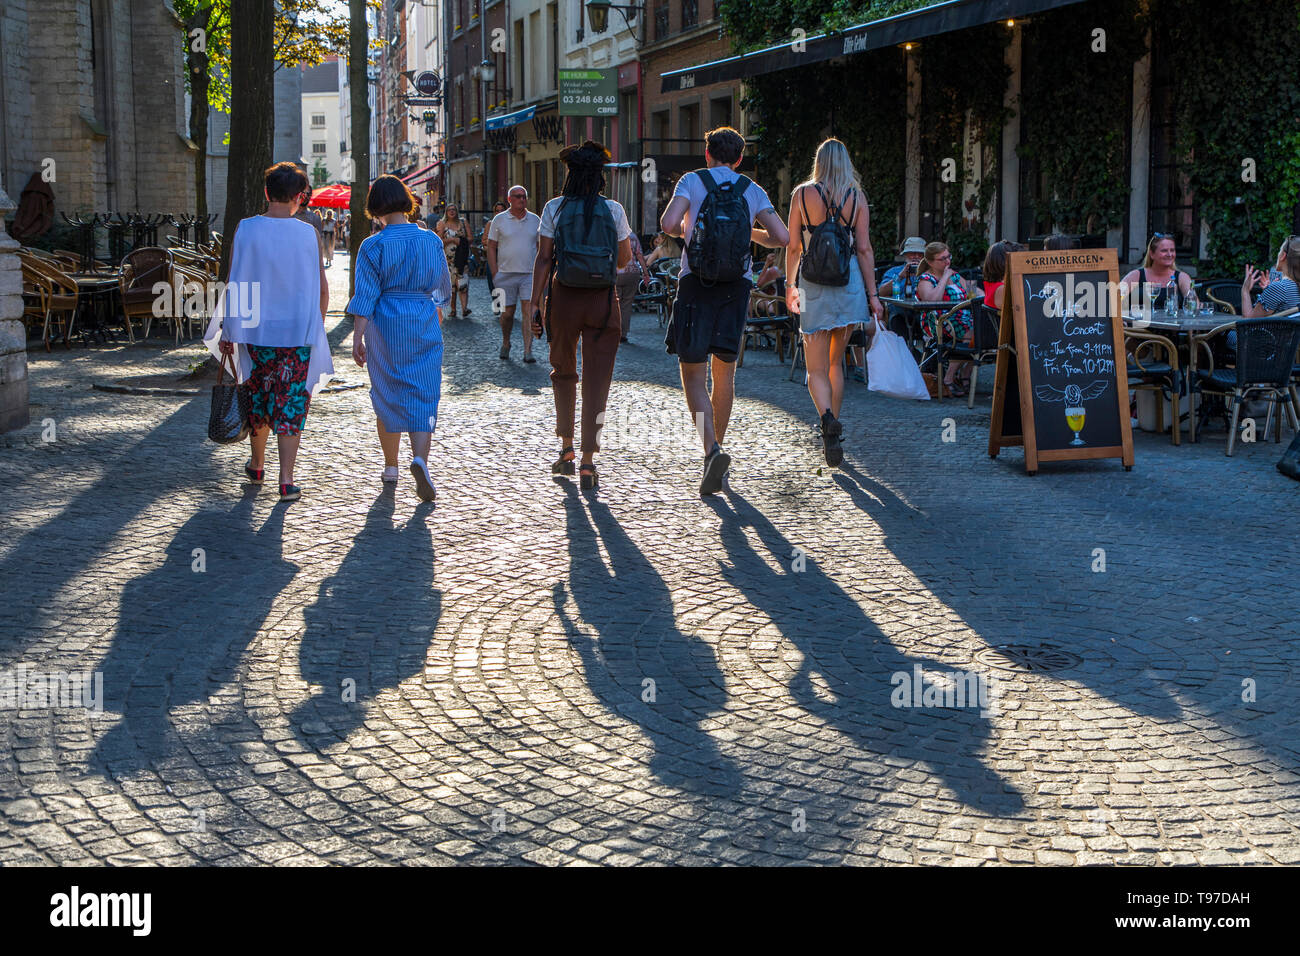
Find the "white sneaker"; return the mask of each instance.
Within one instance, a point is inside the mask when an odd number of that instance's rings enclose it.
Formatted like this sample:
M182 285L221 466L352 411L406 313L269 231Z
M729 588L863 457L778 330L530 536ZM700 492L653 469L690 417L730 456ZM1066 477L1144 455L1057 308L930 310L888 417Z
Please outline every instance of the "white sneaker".
M399 479L399 470L397 466L391 466L385 468L382 474L382 481L385 483L396 483Z
M424 461L418 457L412 459L410 470L415 478L418 496L424 501L434 501L436 492Z

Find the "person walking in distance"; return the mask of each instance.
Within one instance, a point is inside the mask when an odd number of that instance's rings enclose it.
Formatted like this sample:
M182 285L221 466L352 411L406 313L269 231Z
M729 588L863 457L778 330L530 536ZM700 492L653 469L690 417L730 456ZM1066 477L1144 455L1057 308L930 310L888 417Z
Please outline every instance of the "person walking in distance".
M323 247L325 258L326 267L332 266L332 261L335 248L335 236L336 224L334 212L327 212L322 223L322 229L324 238Z
M875 286L874 253L870 242L868 204L849 154L841 140L825 139L816 152L810 177L792 192L789 225L790 242L786 249L786 273L797 277L786 289L787 310L799 316L808 373L808 389L820 416L825 460L832 468L842 463L842 426L838 419L844 390L843 362L850 332L869 312L875 322L883 321L884 311Z
M612 157L604 145L588 140L580 146L568 145L558 157L569 167L559 196L549 201L543 209L533 277L533 332L539 337L545 329L550 342L551 377L556 409L556 433L561 446L559 458L551 465L552 475L573 475L578 342L582 348L581 488L595 489L599 482L594 460L620 338L620 319L616 293L616 272L631 260L630 227L622 205L601 195L606 185L603 169Z
M468 303L469 294L467 273L470 248L470 235L468 223L459 216L458 207L453 203L448 203L445 208L444 215L436 224L435 230L445 247L453 289L450 317L457 318L456 296L459 295L463 315L467 317L472 313Z
M527 208L528 192L522 185L514 185L508 192L508 209L496 215L491 221L486 246L488 265L496 289L502 290L502 294L493 293L493 311L499 311L502 336L502 344L499 356L503 361L509 358L514 317L518 304L523 306L520 322L524 345L523 362L531 364L537 362L532 353L533 334L529 306L532 288L533 270L536 261L541 219Z
M302 490L294 484L294 468L312 393L327 381L334 371L324 321L330 295L320 252L319 232L295 215L304 194L311 192L306 175L292 162L282 162L267 169L263 186L268 203L267 213L242 220L233 233L229 278L204 337L204 343L220 362L233 360L236 379L247 386L250 396L251 457L244 467L244 476L255 486L263 483L267 440L272 432L277 436L280 500L297 501Z
M443 345L439 312L452 298L451 279L442 242L436 234L408 220L416 202L406 185L399 178L384 174L371 185L366 204L367 216L384 223L382 231L367 238L358 251L355 289L346 311L354 317L353 356L358 366L368 366L371 383L370 393L386 467L381 480L394 483L398 478L397 459L401 433L408 433L413 455L410 467L421 500L434 501L435 491L427 463L440 398Z
M634 301L643 278L649 275L648 267L639 238L634 231L629 238L633 257L626 267L619 270L617 278L617 292L620 310L621 342L627 343L631 319L634 309Z
M747 317L750 289L751 241L770 248L784 248L790 237L763 188L737 172L746 142L738 131L722 126L706 134L706 168L682 175L660 222L666 235L684 238L678 289L666 338L667 351L678 356L684 394L706 453L700 495L720 492L732 458L721 449L734 400L734 375ZM713 381L712 392L707 385L711 361ZM756 218L763 228L752 228Z

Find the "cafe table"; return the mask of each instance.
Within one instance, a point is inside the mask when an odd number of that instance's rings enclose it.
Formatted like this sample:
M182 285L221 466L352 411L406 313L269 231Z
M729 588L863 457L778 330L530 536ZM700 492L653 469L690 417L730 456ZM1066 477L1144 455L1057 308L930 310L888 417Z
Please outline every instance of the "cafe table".
M1141 331L1150 331L1170 338L1181 353L1186 350L1186 362L1180 362L1185 370L1186 392L1189 398L1189 437L1192 442L1196 441L1196 409L1193 397L1196 388L1197 350L1192 343L1192 336L1210 331L1221 326L1235 321L1237 317L1229 314L1202 311L1196 315L1171 315L1160 312L1148 314L1136 312L1125 313L1124 322L1126 330ZM1178 427L1177 414L1171 427Z
M929 352L925 352L923 346L919 348L914 343L923 342L920 324L923 313L939 311L942 315L961 303L938 301L928 301L915 297L880 296L880 300L885 306L897 308L902 314L908 330L908 345L918 357L918 366L922 368L936 359L939 353L937 345ZM967 302L967 308L974 309L983 304L983 290L976 289L974 295Z
M82 336L93 335L98 336L102 344L107 341L107 335L113 319L115 298L118 292L118 278L100 273L75 273L68 276L76 283L78 290L78 314L81 315ZM93 323L86 320L93 315L98 321Z

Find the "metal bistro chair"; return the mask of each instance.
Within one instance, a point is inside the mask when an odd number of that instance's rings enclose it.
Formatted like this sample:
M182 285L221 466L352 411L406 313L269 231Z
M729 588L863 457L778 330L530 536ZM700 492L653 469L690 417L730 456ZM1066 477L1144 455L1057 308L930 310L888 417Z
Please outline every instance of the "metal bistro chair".
M1154 391L1156 402L1156 426L1158 431L1164 432L1164 400L1167 393L1174 402L1175 408L1182 389L1182 381L1177 348L1173 341L1161 335L1144 331L1131 330L1125 332L1127 376L1129 389ZM1180 445L1180 424L1175 410L1171 429L1173 446ZM1163 354L1153 355L1158 350Z
M999 347L1000 321L1000 312L992 307L982 304L972 308L973 320L973 339L970 345L958 343L947 348L946 359L956 358L973 362L975 367L970 377L970 386L968 392L968 408L973 408L976 394L979 371L984 363L996 360Z
M1205 346L1209 367L1196 369L1199 387L1203 393L1220 394L1231 409L1226 451L1227 456L1233 455L1241 403L1253 396L1271 403L1262 438L1266 439L1276 403L1282 404L1274 441L1280 441L1282 413L1286 415L1293 430L1298 426L1291 381L1297 354L1300 349L1300 321L1293 318L1270 317L1239 321L1221 326L1202 336L1193 337L1193 348ZM1208 343L1214 336L1230 329L1236 330L1236 347L1235 366L1231 368L1214 368L1214 354Z
M135 339L132 324L132 317L140 317L142 324L142 338L147 338L154 316L154 304L158 296L153 290L157 283L173 284L173 260L170 251L157 247L144 247L128 253L123 259L119 275L119 283L124 319L129 342L134 345Z

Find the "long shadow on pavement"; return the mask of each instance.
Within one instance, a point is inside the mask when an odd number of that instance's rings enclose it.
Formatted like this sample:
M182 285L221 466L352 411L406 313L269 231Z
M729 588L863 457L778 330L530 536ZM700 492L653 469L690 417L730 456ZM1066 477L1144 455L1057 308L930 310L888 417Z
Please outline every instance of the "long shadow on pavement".
M589 520L581 498L571 483L565 482L566 496L564 502L570 557L568 588L578 610L580 624L565 611L564 584L557 584L553 592L556 611L572 644L581 656L587 684L608 710L636 722L651 742L650 770L661 783L693 793L728 798L737 795L742 785L739 770L700 723L722 711L728 698L724 678L711 647L679 630L668 586L604 504L594 498L588 500ZM608 554L611 567L607 570L600 553L601 543ZM596 638L583 631L582 626L596 630ZM653 686L653 700L646 700Z
M776 625L783 636L801 652L802 661L790 684L791 695L804 708L837 729L864 751L926 764L965 805L999 815L1012 816L1024 807L1022 795L982 760L980 755L989 735L988 717L981 716L980 707L894 707L890 700L896 686L890 678L901 673L912 683L916 664L926 676L958 677L944 664L899 652L854 598L809 560L803 573L777 573L754 548L744 531L748 526L781 563L789 560L795 549L773 523L742 496L732 491L725 502L715 496L707 502L722 519L721 538L732 564L721 569L727 580ZM830 691L830 696L818 691L813 678L819 678Z
M362 527L335 573L321 582L316 602L304 612L305 629L299 646L301 678L321 688L293 711L289 718L295 735L314 749L324 749L362 725L367 716L367 703L387 688L393 688L422 671L441 611L441 594L434 586L434 550L427 518L434 506L420 503L405 524L394 527L395 487L387 486L372 503Z
M128 582L123 589L116 632L111 647L99 666L104 678L105 710L122 712L122 720L98 740L90 764L107 767L112 773L132 773L175 755L191 735L207 738L212 732L209 716L184 718L171 712L177 707L204 701L236 677L245 649L262 626L275 600L291 584L298 567L283 558L281 536L286 508L277 506L258 531L249 526L256 491L250 489L230 512L200 511L176 532L161 566ZM194 551L203 548L202 565Z
M1081 666L1061 672L1060 677L1089 684L1098 693L1141 715L1167 720L1180 718L1183 710L1167 688L1143 675L1151 661L1107 640L1103 659L1098 652L1104 638L1096 632L1096 623L1082 610L1070 615L1057 607L1067 594L1081 605L1087 599L1072 591L1069 576L1060 578L1060 595L1041 591L1026 601L1024 581L1044 581L1041 548L1021 550L1019 542L989 542L990 547L972 546L964 539L961 549L950 548L954 526L942 516L929 519L903 504L892 491L846 463L833 479L848 495L854 504L882 528L889 551L982 639L990 643L1046 643L1082 652L1085 659ZM1122 592L1128 585L1121 576L1112 576L1108 583L1122 607ZM1086 568L1079 571L1080 586L1093 584ZM971 587L971 580L987 582L981 587ZM1126 626L1118 619L1109 623L1117 628ZM1088 661L1090 647L1098 660Z

